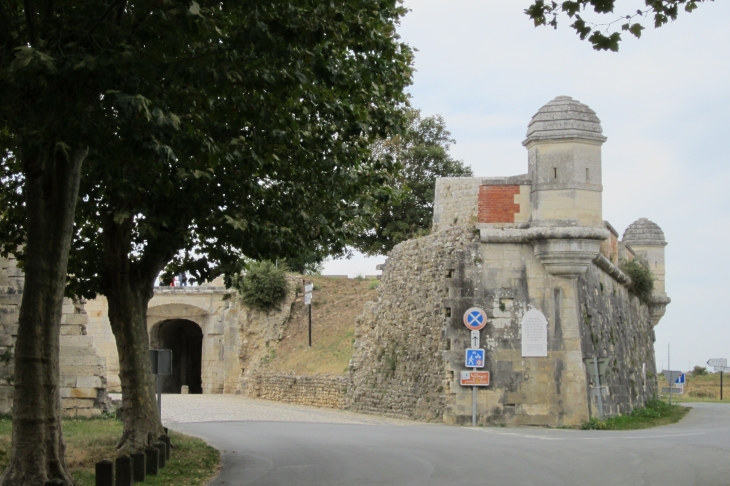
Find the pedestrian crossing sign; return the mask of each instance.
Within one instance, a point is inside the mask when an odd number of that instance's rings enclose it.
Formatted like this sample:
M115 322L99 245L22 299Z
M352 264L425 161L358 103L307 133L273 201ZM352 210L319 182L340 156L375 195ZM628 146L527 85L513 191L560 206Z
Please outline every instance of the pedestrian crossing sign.
M485 360L485 349L476 349L470 348L466 350L465 361L465 366L472 368L483 368Z

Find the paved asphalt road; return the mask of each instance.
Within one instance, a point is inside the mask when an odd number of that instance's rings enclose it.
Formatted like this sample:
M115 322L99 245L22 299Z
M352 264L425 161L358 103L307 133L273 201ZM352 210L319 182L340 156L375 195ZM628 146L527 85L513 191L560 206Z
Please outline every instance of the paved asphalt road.
M695 403L690 413L681 423L642 431L612 432L563 430L532 428L471 428L401 422L368 424L258 421L241 421L170 424L174 429L204 438L223 452L223 466L221 473L210 485L221 486L255 485L259 486L408 485L498 485L513 486L532 485L611 486L616 485L707 486L730 486L730 404Z

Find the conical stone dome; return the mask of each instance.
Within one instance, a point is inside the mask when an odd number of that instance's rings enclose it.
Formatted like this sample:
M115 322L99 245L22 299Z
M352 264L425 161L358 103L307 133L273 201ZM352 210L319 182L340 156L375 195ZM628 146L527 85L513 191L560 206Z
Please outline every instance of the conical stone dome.
M524 146L533 141L577 138L601 142L605 142L607 138L603 136L600 121L595 112L586 105L568 96L558 96L538 110L529 123L527 133L527 137L523 143Z
M645 218L640 218L629 226L625 231L623 235L623 241L631 245L655 245L666 246L667 244L663 231L657 224Z

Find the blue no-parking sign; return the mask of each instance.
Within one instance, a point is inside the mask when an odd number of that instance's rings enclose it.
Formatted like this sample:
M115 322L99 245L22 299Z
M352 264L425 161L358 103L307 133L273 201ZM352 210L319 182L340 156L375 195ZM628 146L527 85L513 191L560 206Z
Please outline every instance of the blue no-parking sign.
M483 368L485 360L485 349L475 349L471 348L466 350L465 361L465 367L478 368Z
M485 311L477 307L473 307L468 309L465 313L463 317L463 321L466 327L472 330L480 330L486 326L487 321L487 317Z

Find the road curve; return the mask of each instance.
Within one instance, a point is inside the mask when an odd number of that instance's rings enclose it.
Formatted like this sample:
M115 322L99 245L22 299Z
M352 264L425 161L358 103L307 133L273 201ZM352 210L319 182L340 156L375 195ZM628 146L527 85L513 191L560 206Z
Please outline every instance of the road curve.
M315 422L255 421L250 420L169 424L176 430L201 437L222 451L223 467L220 475L209 484L217 486L245 486L424 485L474 485L607 486L611 485L704 486L730 486L730 404L696 403L688 416L679 424L638 431L583 431L530 428L474 428L421 424L399 421L381 422L364 415L362 424L345 421L338 423Z

